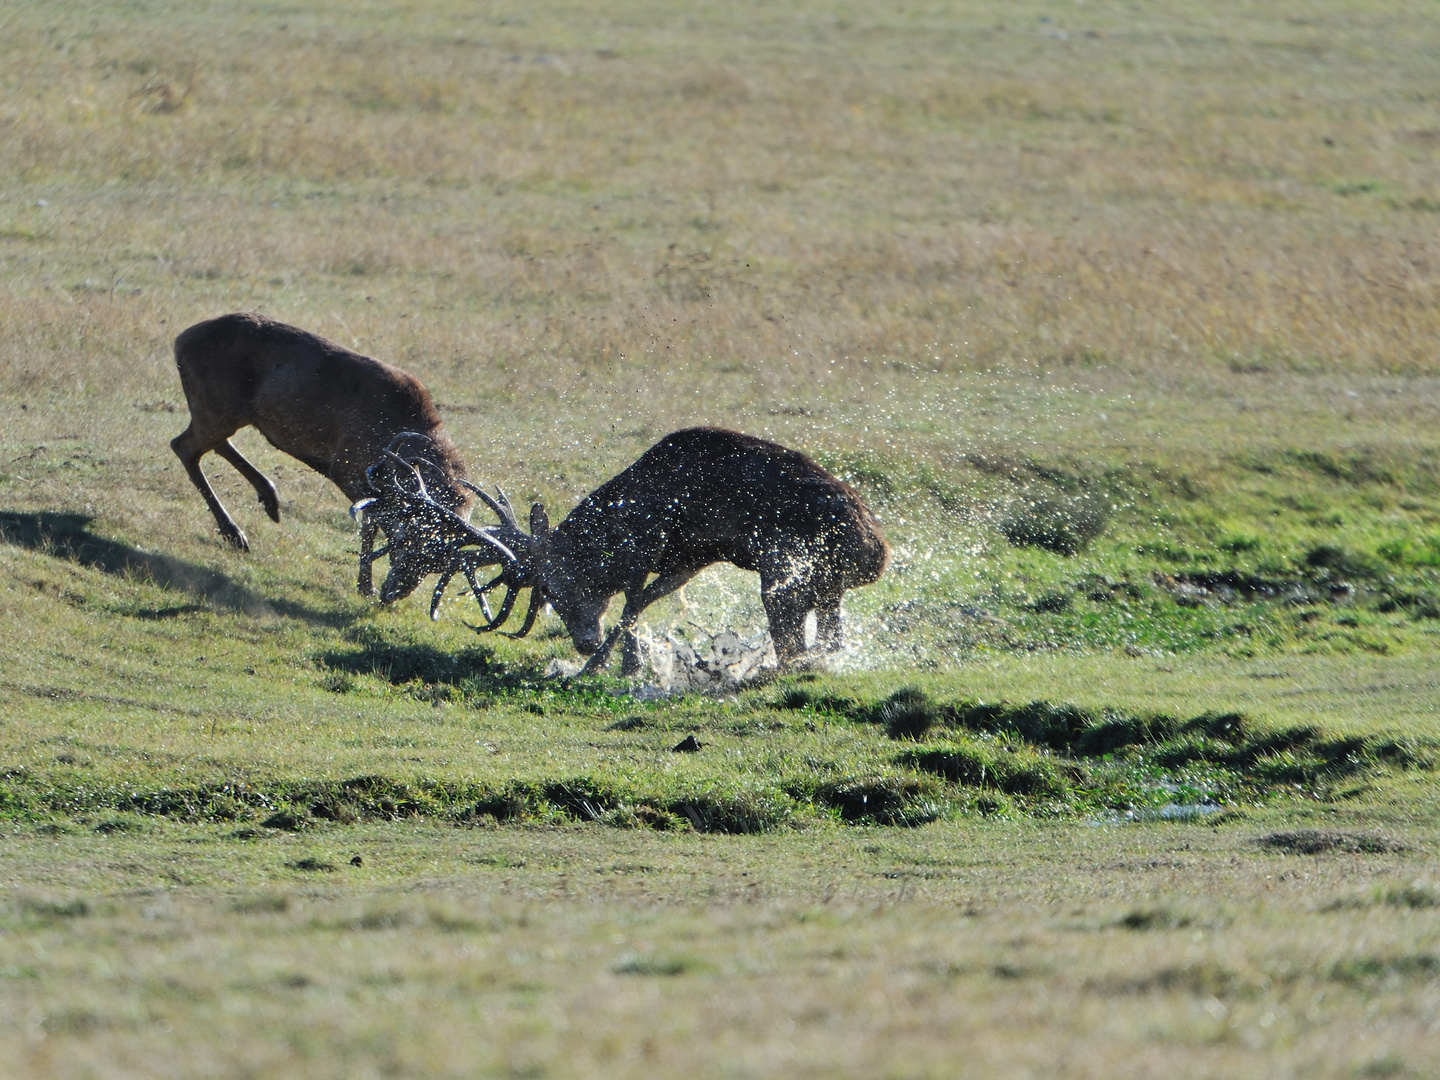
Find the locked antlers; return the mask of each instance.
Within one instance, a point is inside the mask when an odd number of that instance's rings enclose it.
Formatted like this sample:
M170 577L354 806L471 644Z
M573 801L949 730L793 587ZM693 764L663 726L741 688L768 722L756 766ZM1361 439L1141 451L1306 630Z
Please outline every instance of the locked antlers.
M438 619L438 608L451 579L458 574L464 578L480 606L486 623L471 628L483 633L499 630L511 615L519 589L532 587L529 560L531 538L520 527L508 498L497 487L495 497L463 480L459 481L499 517L500 525L476 527L431 497L422 471L435 468L426 458L407 457L397 452L406 440L425 437L408 432L399 434L382 453L382 459L367 470L367 479L375 496L352 505L351 514L379 524L391 541L386 547L370 554L370 559L389 553L392 577L417 580L433 572L440 575L430 606L431 619ZM522 637L530 631L541 604L540 591L532 588L532 600L520 632L510 636ZM492 614L487 595L501 584L507 588L498 613ZM483 585L476 581L479 569L500 563L501 573Z

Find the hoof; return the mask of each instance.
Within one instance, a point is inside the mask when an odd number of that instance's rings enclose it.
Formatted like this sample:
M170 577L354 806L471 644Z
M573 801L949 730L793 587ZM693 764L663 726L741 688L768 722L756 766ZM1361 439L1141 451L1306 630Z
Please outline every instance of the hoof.
M272 521L279 523L280 519L280 514L277 491L272 486L269 490L256 492L259 501Z
M597 652L587 661L578 674L583 675L590 675L595 674L603 670L608 663L609 656L601 652Z
M222 536L228 543L232 547L238 551L244 553L249 553L250 546L247 538L242 531L236 530L233 534L222 532Z

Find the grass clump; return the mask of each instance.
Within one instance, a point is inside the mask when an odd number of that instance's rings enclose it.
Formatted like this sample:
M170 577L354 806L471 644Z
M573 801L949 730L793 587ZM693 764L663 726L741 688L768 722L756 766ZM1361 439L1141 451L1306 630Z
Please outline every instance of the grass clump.
M919 739L924 737L941 718L941 711L920 688L906 687L895 692L876 708L876 717L891 738Z
M631 952L621 957L611 969L612 973L619 975L673 977L698 970L701 965L689 958L670 954L642 954Z
M1191 914L1177 911L1167 906L1133 908L1116 920L1116 926L1131 930L1181 929L1189 927L1196 921Z
M1082 551L1103 532L1109 520L1110 512L1106 504L1096 497L1078 496L1065 499L1045 497L1019 501L1000 522L1000 531L1009 543L1017 547L1036 547L1064 556L1073 556Z
M1030 796L1064 796L1071 791L1072 783L1061 777L1053 761L1027 747L1004 747L971 742L921 746L898 755L897 763L964 786L994 789L1011 795Z
M934 785L916 777L900 775L892 776L882 775L863 778L842 778L817 785L808 793L815 804L832 812L842 821L858 824L917 826L935 820L943 813Z
M1370 988L1386 983L1424 981L1428 982L1440 974L1440 957L1429 953L1351 957L1338 961L1329 968L1328 976L1332 981Z
M56 898L56 897L21 894L14 902L14 907L21 917L30 920L46 921L69 920L83 918L92 914L91 903L82 897Z
M1440 907L1440 891L1426 881L1417 880L1400 886L1388 886L1381 889L1378 894L1380 901L1392 907L1414 909L1431 909Z
M335 865L326 861L313 857L305 857L291 862L287 862L286 866L292 869L304 872L316 872L333 873L337 869Z

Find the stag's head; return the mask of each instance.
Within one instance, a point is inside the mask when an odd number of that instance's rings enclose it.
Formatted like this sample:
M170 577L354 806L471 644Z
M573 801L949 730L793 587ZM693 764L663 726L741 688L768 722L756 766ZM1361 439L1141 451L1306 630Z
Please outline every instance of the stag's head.
M408 592L415 585L403 575L414 575L415 580L437 570L441 576L432 601L431 614L434 619L446 584L458 573L466 576L488 622L473 628L480 632L496 631L509 619L518 591L530 588L530 603L520 629L509 636L524 637L530 631L541 609L548 603L562 619L576 649L583 655L592 655L604 644L601 619L613 594L598 587L576 539L562 530L551 530L544 506L536 502L531 508L528 534L520 527L510 503L497 488L495 498L465 481L459 481L497 514L500 524L479 529L462 522L460 535L454 531L453 515L437 518L433 507L415 496L413 479L393 486L400 507L391 546L392 568L381 597L386 599L393 578ZM502 583L507 588L499 612L492 617L485 595ZM475 581L475 568L498 563L503 567L499 575L482 585ZM450 526L443 542L432 539Z
M442 543L437 543L434 535L416 527L402 516L387 529L381 524L389 539L387 574L379 589L379 600L387 605L409 596L427 576L444 570L449 561L449 549Z
M520 564L514 545L506 545L494 527L476 529L453 509L460 503L450 478L438 464L423 456L402 456L397 450L404 439L429 439L407 432L398 436L367 471L367 480L375 495L352 506L352 516L362 517L368 529L383 531L389 543L383 548L361 556L363 561L388 554L388 572L379 592L381 601L388 604L410 595L427 575L439 573L444 579L432 607L432 618L445 582L458 571L470 578L479 567L499 563ZM489 505L509 511L502 493L498 502L462 479L453 478L459 485L479 495ZM427 473L436 484L434 494L425 482Z
M582 572L582 560L576 557L575 540L563 530L550 531L544 506L538 503L532 505L530 518L531 532L531 576L543 598L561 618L579 654L590 656L600 648L603 640L601 621L612 594L601 594L595 586L593 576Z

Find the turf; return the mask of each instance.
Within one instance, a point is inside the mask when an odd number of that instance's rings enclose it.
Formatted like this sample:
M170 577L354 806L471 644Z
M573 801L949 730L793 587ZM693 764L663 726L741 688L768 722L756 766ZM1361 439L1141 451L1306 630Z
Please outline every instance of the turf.
M281 1075L1128 1076L1427 1075L1436 1056L1440 474L1437 410L1440 44L1431 10L1413 4L935 4L874 9L830 4L288 4L8 4L0 27L0 1075ZM278 527L223 462L206 466L254 550L229 552L166 444L187 422L169 343L183 326L228 310L260 310L408 368L428 385L474 476L560 514L670 429L719 423L800 447L861 490L895 548L886 577L846 596L847 650L834 664L710 696L660 697L646 680L547 676L575 653L553 616L524 642L472 634L473 601L452 594L432 624L422 595L383 609L353 595L358 538L337 490L248 431L235 441L280 487ZM717 568L646 613L653 634L753 636L765 625L754 576Z

